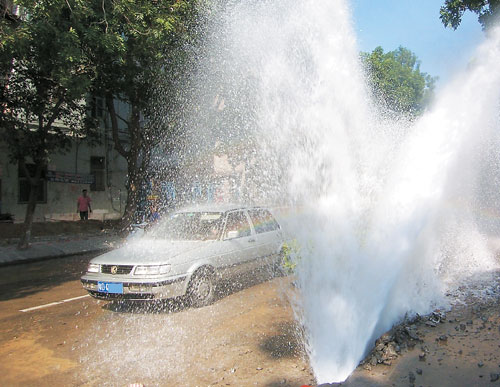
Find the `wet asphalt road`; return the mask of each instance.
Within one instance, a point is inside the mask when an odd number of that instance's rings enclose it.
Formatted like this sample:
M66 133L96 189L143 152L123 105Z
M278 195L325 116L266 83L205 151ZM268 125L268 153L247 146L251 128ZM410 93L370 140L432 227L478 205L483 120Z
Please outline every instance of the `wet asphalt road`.
M0 363L0 377L3 385L63 385L71 375L68 371L74 368L67 352L67 344L76 336L72 328L82 323L79 317L82 308L92 306L88 297L77 300L24 312L26 308L40 307L64 300L85 296L86 292L82 289L78 279L89 261L94 255L79 256L4 267L0 268L0 357L5 360ZM98 308L94 308L94 313L98 312Z
M142 304L115 304L98 301L86 296L79 280L93 254L0 268L0 381L0 385L15 386L103 385L126 386L135 383L164 386L250 385L269 386L297 386L313 382L297 333L290 306L284 294L290 287L288 279L281 278L270 280L263 275L237 285L229 292L222 292L215 304L199 309L187 308L177 302L169 302L158 305Z
M293 290L289 278L268 279L265 275L253 277L220 294L214 305L199 309L187 308L178 303L169 302L158 305L142 304L115 304L98 301L86 296L79 279L92 255L67 258L0 268L0 386L128 386L135 382L147 386L299 386L314 383L287 297ZM350 386L409 386L409 374L417 375L416 385L432 386L491 385L490 376L499 373L500 321L499 302L491 302L478 312L473 312L473 305L449 312L446 322L436 327L429 327L422 323L418 328L423 342L395 361L391 367L379 365L370 370L359 367L343 385ZM426 348L427 356L424 363L419 358L422 348ZM448 338L445 342L436 339L444 335ZM466 322L466 331L458 329Z

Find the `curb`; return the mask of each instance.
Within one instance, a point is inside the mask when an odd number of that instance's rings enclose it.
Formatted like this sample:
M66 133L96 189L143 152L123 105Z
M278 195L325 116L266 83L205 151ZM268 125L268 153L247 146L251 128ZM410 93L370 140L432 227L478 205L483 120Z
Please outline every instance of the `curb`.
M94 253L106 252L115 249L114 247L104 247L102 248L89 250L70 252L72 253L64 253L45 256L24 258L16 259L11 261L5 262L0 262L0 267L12 266L17 265L37 262L46 260L63 258Z

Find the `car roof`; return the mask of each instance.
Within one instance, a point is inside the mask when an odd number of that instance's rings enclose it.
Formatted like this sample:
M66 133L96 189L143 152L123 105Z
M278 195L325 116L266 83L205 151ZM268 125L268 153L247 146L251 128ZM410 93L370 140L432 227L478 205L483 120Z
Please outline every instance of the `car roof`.
M259 208L256 206L251 206L242 204L220 203L208 203L206 204L201 204L193 205L181 208L175 211L176 213L185 212L226 212L234 210L242 209Z

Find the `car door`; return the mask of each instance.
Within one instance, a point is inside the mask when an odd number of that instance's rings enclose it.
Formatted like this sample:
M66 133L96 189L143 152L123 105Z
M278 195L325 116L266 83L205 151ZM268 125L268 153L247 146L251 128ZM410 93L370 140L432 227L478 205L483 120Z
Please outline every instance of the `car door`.
M236 210L228 213L222 239L223 248L222 249L221 260L223 272L227 275L232 275L239 274L249 269L246 268L258 257L258 254L254 232L252 229L248 216L245 210Z
M247 210L252 223L255 234L257 253L260 259L259 260L261 265L269 263L276 258L276 254L280 251L282 243L282 235L280 226L268 209L254 208Z

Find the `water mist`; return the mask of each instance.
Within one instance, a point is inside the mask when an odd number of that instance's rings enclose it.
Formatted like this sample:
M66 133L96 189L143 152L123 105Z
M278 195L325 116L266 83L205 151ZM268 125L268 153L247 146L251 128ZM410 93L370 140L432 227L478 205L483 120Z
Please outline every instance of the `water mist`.
M443 296L475 274L488 273L499 266L486 246L485 228L478 226L478 211L498 203L498 196L492 188L491 181L498 181L499 161L492 150L498 145L500 80L500 31L494 30L487 42L477 50L475 62L440 93L431 109L414 122L394 122L379 115L371 102L361 66L347 2L322 0L297 2L283 0L271 2L247 2L233 7L227 15L225 46L231 54L230 66L235 73L249 73L255 79L257 106L253 112L264 167L259 174L273 190L267 193L267 200L292 205L285 225L301 246L296 275L301 297L295 302L295 310L305 329L307 351L318 382L344 381L354 369L378 336L407 314L426 313L453 300Z

